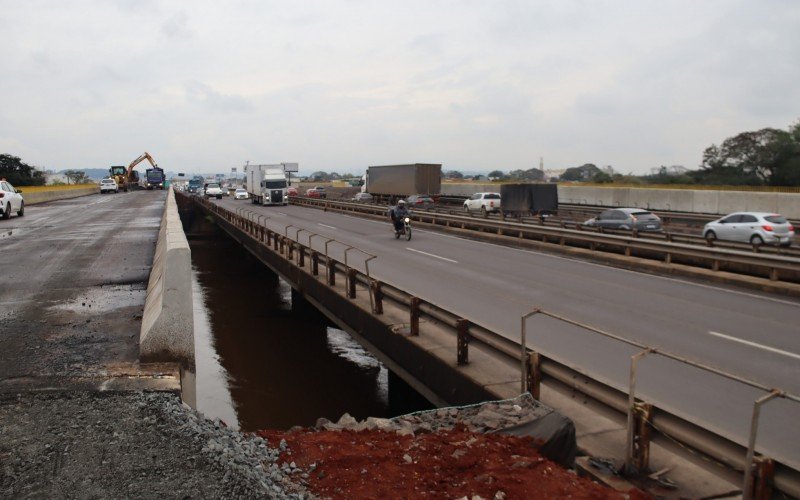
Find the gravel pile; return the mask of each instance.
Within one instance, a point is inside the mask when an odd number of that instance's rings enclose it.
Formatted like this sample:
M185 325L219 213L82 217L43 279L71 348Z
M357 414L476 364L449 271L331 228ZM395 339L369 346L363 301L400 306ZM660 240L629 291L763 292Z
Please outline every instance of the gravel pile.
M280 445L274 448L262 438L230 430L222 422L210 420L183 404L175 395L164 393L69 393L60 392L0 395L0 497L68 498L107 497L170 498L311 498L310 494L299 484L301 471L279 461Z
M370 417L360 422L346 413L335 423L323 418L319 419L314 427L318 430L346 430L360 431L365 429L391 431L404 435L413 435L420 432L435 432L439 430L449 430L461 425L474 432L485 433L497 432L501 430L531 422L550 414L553 410L538 402L529 394L522 394L516 398L502 401L495 401L461 407L453 407L437 409L400 416L390 419Z

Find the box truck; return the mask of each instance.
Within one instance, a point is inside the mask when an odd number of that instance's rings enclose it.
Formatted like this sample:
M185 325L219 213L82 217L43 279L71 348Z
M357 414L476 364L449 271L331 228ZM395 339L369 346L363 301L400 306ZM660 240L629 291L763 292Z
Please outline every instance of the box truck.
M376 166L368 166L365 176L362 191L378 196L405 197L414 194L437 195L441 192L441 164L428 164L417 163L413 164Z

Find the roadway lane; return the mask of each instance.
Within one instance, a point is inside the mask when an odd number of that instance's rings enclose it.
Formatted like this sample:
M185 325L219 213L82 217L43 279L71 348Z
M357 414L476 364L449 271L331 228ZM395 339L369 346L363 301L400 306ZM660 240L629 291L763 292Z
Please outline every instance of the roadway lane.
M517 341L520 334L520 317L536 306L626 338L632 339L796 394L800 393L800 301L772 297L676 279L649 275L533 251L513 249L417 229L411 242L395 239L387 223L300 207L257 207L246 201L222 200L223 205L233 209L241 207L270 217L265 225L282 233L287 225L292 238L300 228L299 239L307 244L309 232L335 239L379 257L369 263L373 275ZM638 388L648 399L689 419L698 418L703 425L740 442L747 433L752 404L758 392L662 359L650 357L641 363ZM621 389L627 384L630 355L635 351L620 344L541 316L528 321L529 345ZM800 466L800 405L775 401L765 407L759 441L778 459ZM343 245L331 243L331 254L342 259ZM313 247L322 251L324 238L313 238ZM350 251L347 258L358 267L358 252Z
M18 381L68 376L85 377L114 365L138 362L138 339L143 305L165 198L165 191L138 191L111 195L94 195L26 207L25 216L0 221L0 266L3 276L0 280L0 385L6 389Z

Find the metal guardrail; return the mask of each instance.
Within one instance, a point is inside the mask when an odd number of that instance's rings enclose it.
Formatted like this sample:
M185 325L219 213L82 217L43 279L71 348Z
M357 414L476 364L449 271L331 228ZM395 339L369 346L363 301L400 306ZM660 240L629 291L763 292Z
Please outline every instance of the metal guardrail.
M678 263L708 269L756 276L789 283L800 283L800 259L781 255L747 252L734 249L694 245L673 241L657 239L637 233L586 231L579 226L575 229L544 225L537 225L491 220L432 212L411 210L412 219L431 225L477 231L503 236L509 236L524 240L533 240L565 246L574 246L596 251L606 251L658 261L668 264ZM346 212L367 214L375 216L386 216L386 206L297 197L292 199L293 204Z
M645 469L649 458L649 429L654 430L744 475L742 494L747 498L768 494L771 484L785 494L800 497L800 471L783 464L774 464L768 457L755 457L755 441L760 407L771 399L783 398L800 403L800 397L781 390L769 387L669 353L654 347L646 346L555 314L536 309L522 317L519 344L470 320L451 313L445 308L369 276L368 262L376 257L366 252L363 272L331 257L328 252L328 243L336 241L326 237L324 256L312 248L314 233L310 233L307 246L301 243L299 235L304 229L296 228L294 240L288 237L291 226L284 226L283 235L261 224L262 214L240 208L234 213L206 200L195 197L194 201L229 222L266 246L315 276L319 276L319 264L325 264L327 285L335 286L337 274L345 276L345 294L354 300L358 293L369 293L372 314L383 315L383 303L387 300L399 307L407 309L409 314L408 335L420 336L420 318L426 316L455 330L458 366L469 363L469 343L476 343L500 355L510 365L519 367L521 388L538 399L540 384L559 384L568 387L607 409L627 416L628 440L626 446L626 469ZM655 354L682 362L764 391L765 395L754 402L750 439L746 449L691 422L637 400L635 391L636 361L649 354ZM590 378L586 374L528 348L524 321L535 314L541 314L642 349L631 360L630 386L627 393ZM310 265L305 264L305 255L310 256ZM341 243L350 249L356 248Z

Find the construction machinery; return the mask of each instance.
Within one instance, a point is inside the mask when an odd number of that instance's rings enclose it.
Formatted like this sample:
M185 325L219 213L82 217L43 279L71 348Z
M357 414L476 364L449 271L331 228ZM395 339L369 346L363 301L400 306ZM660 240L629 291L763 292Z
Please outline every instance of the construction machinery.
M126 192L130 189L137 189L139 182L139 173L134 170L135 167L144 160L147 159L154 169L161 170L150 154L145 152L129 164L127 168L123 166L114 166L110 167L109 172L110 176L116 180L119 188Z

